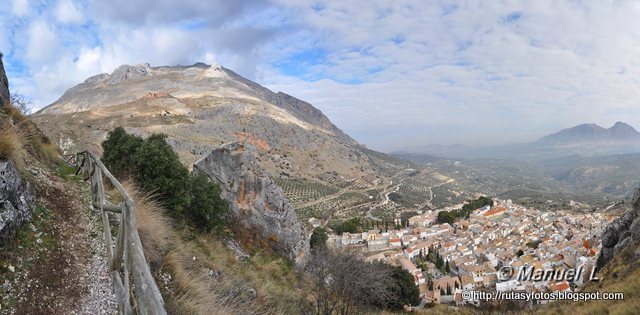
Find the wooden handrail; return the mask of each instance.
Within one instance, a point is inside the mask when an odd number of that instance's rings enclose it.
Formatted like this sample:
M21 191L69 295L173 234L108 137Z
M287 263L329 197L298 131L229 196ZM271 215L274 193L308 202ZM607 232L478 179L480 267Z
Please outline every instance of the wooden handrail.
M100 210L104 227L104 237L107 250L109 274L112 280L120 314L132 314L134 311L139 314L166 314L162 297L145 258L143 248L138 233L136 223L136 211L134 202L120 182L116 179L104 165L99 158L89 151L84 151L66 159L67 163L74 164L77 168L76 175L86 176L91 181L92 205ZM121 205L114 205L106 202L105 197L103 177L106 177L120 194L125 202ZM114 246L112 237L108 211L112 215L121 216ZM131 275L133 282L133 287L129 282ZM133 289L133 300L130 298ZM131 306L133 301L136 307Z

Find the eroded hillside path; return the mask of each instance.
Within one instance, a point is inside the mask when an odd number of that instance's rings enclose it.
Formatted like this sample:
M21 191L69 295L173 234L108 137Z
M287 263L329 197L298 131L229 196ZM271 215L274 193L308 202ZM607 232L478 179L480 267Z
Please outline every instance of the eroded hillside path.
M35 183L38 207L32 223L23 227L8 251L16 255L6 260L15 271L8 270L2 290L2 307L0 313L21 314L117 314L117 309L110 279L107 272L106 248L102 240L102 226L99 222L99 214L89 206L90 202L88 185L74 176L52 175L46 168L34 167L27 170Z

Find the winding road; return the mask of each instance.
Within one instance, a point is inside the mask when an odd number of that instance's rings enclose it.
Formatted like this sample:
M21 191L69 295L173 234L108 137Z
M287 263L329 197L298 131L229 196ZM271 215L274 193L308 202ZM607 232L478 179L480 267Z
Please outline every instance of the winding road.
M440 183L430 187L427 187L429 191L429 197L424 203L417 207L419 208L416 209L420 210L424 209L424 207L428 206L431 208L435 207L431 204L431 203L433 199L433 191L432 189L452 182L456 180L453 179L449 179L449 180Z

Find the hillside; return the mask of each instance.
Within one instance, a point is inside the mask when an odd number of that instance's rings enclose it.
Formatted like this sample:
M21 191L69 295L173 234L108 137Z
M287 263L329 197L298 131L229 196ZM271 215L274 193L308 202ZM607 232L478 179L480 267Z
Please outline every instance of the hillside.
M34 118L42 127L45 132L50 133L67 148L89 144L96 146L95 140L104 135L105 130L121 125L143 134L161 131L171 136L179 143L176 147L187 165L202 157L206 152L222 143L241 138L267 152L283 155L298 153L288 149L292 147L307 150L307 155L294 156L296 164L292 165L282 161L271 161L272 168L310 175L321 171L319 164L326 164L337 158L344 168L341 173L355 175L367 174L359 169L368 160L354 156L358 150L357 143L339 130L318 110L309 104L280 92L274 93L218 65L209 66L199 63L188 67L151 67L147 64L132 66L123 65L110 74L97 75L70 89L58 100L35 114ZM73 118L69 124L76 124L85 133L92 133L86 139L74 133L71 126L56 126L61 121ZM336 153L331 155L321 152L330 146Z
M9 103L5 103L0 109L0 248L0 310L4 314L118 314L118 309L110 274L102 218L100 210L92 207L90 187L82 174L76 175L76 169L63 162L57 149L30 119ZM141 192L131 183L125 182L125 188L132 197L136 206L137 228L147 260L162 294L167 311L172 314L227 314L231 312L278 314L297 312L304 292L299 286L299 280L291 261L278 255L257 239L253 233L235 233L232 238L221 235L198 233L192 229L183 227L162 214L162 208L153 194ZM107 187L106 198L113 203L123 202L120 195L112 188ZM110 214L112 227L116 227L122 218Z
M0 204L0 280L3 289L0 298L3 314L61 314L66 312L112 314L117 311L107 268L106 248L100 237L102 230L98 213L89 207L88 187L82 180L69 176L74 170L66 166L59 157L57 150L29 119L7 101L0 110Z
M99 74L70 89L57 101L36 113L33 118L44 132L67 153L85 147L100 153L101 149L99 145L107 132L120 125L128 131L143 136L160 132L168 135L168 141L178 153L184 165L190 167L220 145L236 141L244 141L256 148L258 161L285 193L296 209L299 218L304 222L313 217L325 219L367 215L373 206L380 215L392 217L408 207L425 203L429 200L428 187L442 182L442 175L423 172L420 180L410 180L397 192L408 197L401 203L385 201L385 196L404 175L403 171L415 165L363 147L330 122L326 116L310 104L281 92L275 93L221 66L198 63L190 66L174 66L152 67L147 64L119 67L110 74Z

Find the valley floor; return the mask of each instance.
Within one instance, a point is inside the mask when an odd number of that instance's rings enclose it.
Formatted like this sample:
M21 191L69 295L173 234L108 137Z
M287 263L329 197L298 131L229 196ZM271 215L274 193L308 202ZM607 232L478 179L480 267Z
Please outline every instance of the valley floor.
M28 165L25 174L35 186L38 200L33 220L21 227L15 239L0 249L0 312L10 314L117 314L117 309L110 279L107 272L107 260L99 214L90 207L88 185L73 176L67 175L73 171L64 166L58 168L55 176L47 167Z

